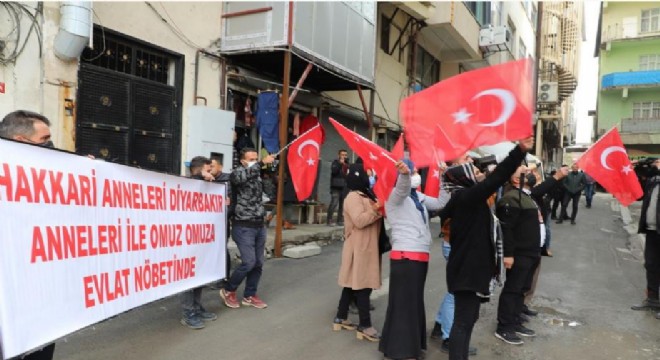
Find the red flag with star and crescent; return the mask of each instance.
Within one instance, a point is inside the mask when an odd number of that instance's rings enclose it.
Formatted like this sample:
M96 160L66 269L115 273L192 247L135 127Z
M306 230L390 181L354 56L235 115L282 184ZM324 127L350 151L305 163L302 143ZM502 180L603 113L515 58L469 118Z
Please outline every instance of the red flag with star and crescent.
M322 144L324 135L320 123L293 141L289 147L287 158L289 169L295 192L299 201L305 200L312 194L318 172L319 159L320 155L320 145Z
M350 130L339 123L331 117L329 120L348 145L358 156L362 158L365 169L374 169L378 177L373 190L379 200L384 204L387 200L396 182L398 172L395 166L396 161L392 154L366 138Z
M400 107L406 137L412 161L419 167L431 166L437 159L444 161L453 160L469 150L480 146L496 144L508 140L519 140L532 135L533 93L533 63L529 58L466 72L442 81L403 100Z
M440 190L441 181L440 176L440 167L437 161L429 167L426 179L424 190L424 194L428 195L428 196L436 198L439 196Z
M577 161L578 166L617 199L624 206L628 206L643 195L643 191L636 173L633 169L625 148L620 137L618 130L614 127L589 148Z

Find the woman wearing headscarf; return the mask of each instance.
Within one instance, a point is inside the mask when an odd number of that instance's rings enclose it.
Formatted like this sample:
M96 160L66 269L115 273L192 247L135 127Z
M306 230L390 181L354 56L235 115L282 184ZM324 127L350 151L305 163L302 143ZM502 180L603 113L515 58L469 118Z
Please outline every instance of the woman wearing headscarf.
M379 349L388 359L420 359L427 347L426 340L426 324L424 298L424 289L428 266L431 236L428 211L439 211L449 199L443 190L437 198L428 197L416 190L421 185L421 178L411 161L406 159L396 164L399 174L395 187L385 206L391 230L392 249L390 253L390 281L388 305Z
M532 148L534 141L532 136L521 141L484 181L478 181L471 164L465 164L450 168L445 172L445 178L451 190L451 199L440 213L442 220L450 219L451 247L446 274L448 291L454 294L455 300L454 320L449 338L449 360L468 360L469 345L473 328L479 316L480 303L489 300L491 279L503 270L497 260L501 256L495 238L495 220L487 201L497 190L509 180L524 159L526 152Z
M342 329L353 330L357 327L347 319L350 303L354 298L358 308L359 322L357 329L357 338L372 341L378 341L379 337L378 331L372 326L370 315L370 303L369 298L372 291L381 287L381 268L378 244L382 218L380 211L382 206L377 200L369 185L369 179L362 164L352 164L346 177L346 184L349 191L344 201L343 209L344 219L344 243L342 253L342 260L339 273L338 284L343 288L333 328L336 332Z

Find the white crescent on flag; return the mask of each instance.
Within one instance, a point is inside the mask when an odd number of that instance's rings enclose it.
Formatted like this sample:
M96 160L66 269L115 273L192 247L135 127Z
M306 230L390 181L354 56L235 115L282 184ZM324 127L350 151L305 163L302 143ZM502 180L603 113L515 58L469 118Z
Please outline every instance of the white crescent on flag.
M626 151L623 147L617 146L611 146L607 148L601 153L601 155L600 160L603 167L608 170L615 170L613 169L607 165L607 158L611 153L616 152L620 152L627 155Z
M502 104L502 110L498 118L494 121L487 123L482 123L478 126L489 127L494 127L499 126L506 122L513 113L516 107L516 101L514 96L512 92L508 90L502 89L488 89L490 90L485 90L479 93L472 98L474 100L486 95L495 96L499 99Z

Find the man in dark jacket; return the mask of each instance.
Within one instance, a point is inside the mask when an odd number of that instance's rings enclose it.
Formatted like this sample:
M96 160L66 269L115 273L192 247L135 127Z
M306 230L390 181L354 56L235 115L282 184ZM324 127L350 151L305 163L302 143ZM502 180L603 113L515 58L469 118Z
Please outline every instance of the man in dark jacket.
M468 358L469 346L472 330L478 318L480 303L490 297L490 281L495 276L496 262L496 248L493 237L494 219L486 200L501 187L517 169L528 151L532 148L534 141L532 136L521 141L485 180L477 183L473 168L469 164L459 165L463 170L462 176L454 176L451 168L447 170L446 179L459 189L453 190L451 199L440 214L442 219L451 219L450 227L452 247L447 266L447 279L448 291L454 294L455 302L454 321L450 335L449 360Z
M271 164L275 159L273 155L267 155L259 162L256 149L250 148L244 148L241 152L240 161L242 165L233 170L230 177L231 181L233 196L236 201L232 223L232 237L238 248L241 258L241 264L231 275L224 289L220 289L220 296L228 308L239 308L241 303L246 306L251 306L262 309L268 306L257 295L257 288L262 273L266 237L265 212L262 200L263 189L261 175L262 165ZM246 281L243 298L240 304L237 299L236 290L245 279Z
M554 177L550 177L537 187L535 174L527 173L526 166L520 166L510 180L513 188L505 193L497 203L497 215L501 222L503 237L503 260L506 270L506 281L500 296L498 308L498 324L495 336L507 343L520 346L523 342L519 336L532 337L536 335L534 331L523 326L520 319L523 310L525 293L531 289L534 275L541 258L541 249L544 244L546 232L542 208L543 196L555 186L563 174L559 171L555 173Z
M328 207L327 216L327 225L332 225L332 220L335 210L337 210L337 218L336 225L343 226L343 205L344 197L347 195L345 178L348 171L349 163L347 158L348 154L346 150L342 149L338 153L338 159L333 160L331 167L331 178L330 185L331 201Z
M646 234L646 239L644 253L647 284L647 298L639 305L632 306L632 310L647 310L660 311L659 286L660 288L660 159L656 159L653 163L645 188L645 195L643 201L638 231L642 233ZM658 312L655 317L660 319L660 312Z
M563 220L567 218L567 209L568 203L572 201L572 205L571 224L576 225L576 218L578 210L578 206L582 191L586 185L586 179L584 173L580 172L577 163L574 163L571 168L571 171L563 181L563 186L565 191L562 203L561 215L559 219L556 223L559 224L563 223Z

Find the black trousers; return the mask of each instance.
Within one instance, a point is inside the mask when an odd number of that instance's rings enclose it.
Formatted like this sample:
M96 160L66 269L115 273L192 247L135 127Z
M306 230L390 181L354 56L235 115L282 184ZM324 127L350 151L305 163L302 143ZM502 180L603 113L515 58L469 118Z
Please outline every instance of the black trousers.
M552 208L551 210L552 218L556 218L557 209L561 207L560 206L563 201L563 195L560 197L553 197L552 200ZM561 210L560 212L560 217L561 215Z
M404 259L400 260L390 260L390 279L388 303L379 349L387 359L417 359L422 357L422 350L427 350L426 323L424 297L425 282L428 270L428 262L423 262Z
M498 331L506 332L507 331L515 331L516 326L520 324L519 320L523 307L525 294L531 289L533 280L534 273L540 262L540 257L520 256L515 256L513 267L506 271L506 279L505 284L499 298L498 311Z
M658 299L658 293L660 285L660 234L658 234L656 230L651 230L646 233L646 241L644 255L647 280L647 285L648 297Z
M479 317L479 311L481 300L475 292L463 291L456 291L454 294L455 301L454 322L450 333L449 344L449 360L461 360L468 359L469 353L469 347L472 331L476 322Z
M359 327L366 328L372 327L369 308L370 306L370 296L373 289L365 289L355 290L345 287L342 291L339 303L336 317L345 320L348 316L349 306L351 302L355 301L358 309L359 317Z
M566 192L563 199L562 203L561 216L561 220L568 216L567 211L568 203L572 201L572 212L570 217L572 221L575 221L577 215L579 202L581 195L581 191L575 194L571 194Z
M17 357L10 359L11 360L52 360L54 355L55 343L51 343L43 348L23 357L20 355Z

